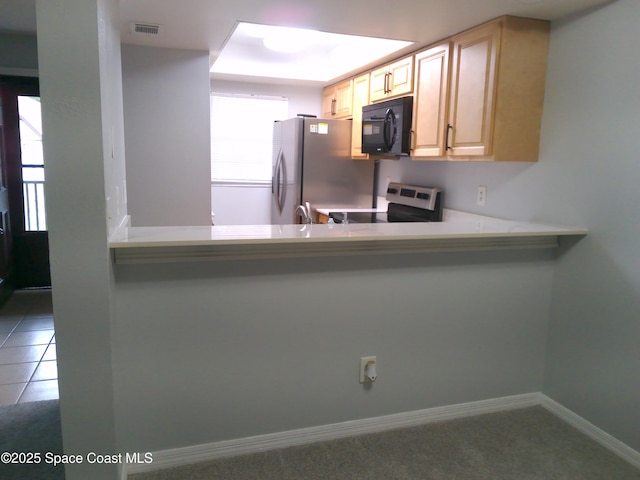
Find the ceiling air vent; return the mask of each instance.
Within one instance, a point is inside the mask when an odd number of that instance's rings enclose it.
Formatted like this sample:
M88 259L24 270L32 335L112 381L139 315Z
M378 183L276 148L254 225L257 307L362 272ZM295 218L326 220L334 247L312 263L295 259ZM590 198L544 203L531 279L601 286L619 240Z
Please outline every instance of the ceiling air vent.
M139 23L135 22L130 24L131 33L140 35L153 36L157 36L161 34L161 25L146 23Z

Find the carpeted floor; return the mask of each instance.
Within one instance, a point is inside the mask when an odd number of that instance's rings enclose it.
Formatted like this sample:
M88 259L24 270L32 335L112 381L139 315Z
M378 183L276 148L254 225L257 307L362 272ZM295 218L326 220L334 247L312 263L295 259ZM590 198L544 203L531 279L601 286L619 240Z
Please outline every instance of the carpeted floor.
M230 458L154 472L130 475L129 480L342 480L598 480L640 480L640 471L542 408L535 407L431 424L423 426Z
M633 480L640 480L640 471L542 408L535 407L497 413L315 444L223 459L149 473L131 475L128 480L348 480ZM58 400L0 407L0 452L44 452L62 453L62 446ZM9 465L0 463L0 479L23 480L64 480L64 470L61 466L54 468L43 462L31 465Z
M58 400L51 400L18 404L0 406L0 453L8 452L27 453L41 453L42 459L47 451L56 454L62 454L62 442L59 405ZM27 464L12 464L0 463L0 479L23 480L64 480L65 476L63 466L54 467L43 460L39 463Z

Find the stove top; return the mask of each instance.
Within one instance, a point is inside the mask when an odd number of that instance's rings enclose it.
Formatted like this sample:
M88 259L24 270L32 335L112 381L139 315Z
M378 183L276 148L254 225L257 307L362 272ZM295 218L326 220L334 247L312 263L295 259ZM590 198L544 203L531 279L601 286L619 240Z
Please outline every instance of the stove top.
M334 219L334 223L345 223L345 215L347 218L347 223L388 223L387 212L331 212L329 217Z
M386 194L386 198L389 202L387 212L331 212L330 217L334 219L334 223L344 223L345 214L348 223L382 223L405 222L437 222L442 221L442 191L437 188L416 186L390 182Z

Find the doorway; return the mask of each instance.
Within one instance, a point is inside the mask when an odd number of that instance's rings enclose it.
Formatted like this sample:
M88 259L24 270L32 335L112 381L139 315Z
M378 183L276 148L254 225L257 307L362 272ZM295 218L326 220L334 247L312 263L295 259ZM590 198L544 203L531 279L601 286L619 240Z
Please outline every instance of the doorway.
M4 189L0 189L0 257L0 276L7 287L17 289L51 287L49 255L44 189L45 175L42 148L42 132L38 78L0 76L0 104L2 115L0 135L2 155L2 174ZM4 263L5 270L1 271Z

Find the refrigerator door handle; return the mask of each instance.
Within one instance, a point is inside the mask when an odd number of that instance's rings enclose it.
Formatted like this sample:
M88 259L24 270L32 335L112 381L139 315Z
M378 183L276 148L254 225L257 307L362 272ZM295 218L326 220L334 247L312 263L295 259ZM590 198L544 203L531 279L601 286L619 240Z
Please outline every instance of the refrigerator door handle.
M278 207L279 212L282 213L285 204L286 194L286 169L285 162L283 158L283 152L281 149L278 155L278 159L276 164L275 183L275 191L276 203Z
M281 158L279 153L277 158L273 169L272 180L272 194L275 194L277 191L277 184L279 180L279 167Z
M274 167L272 175L272 182L271 186L272 196L275 192L275 186L277 170L277 163Z

